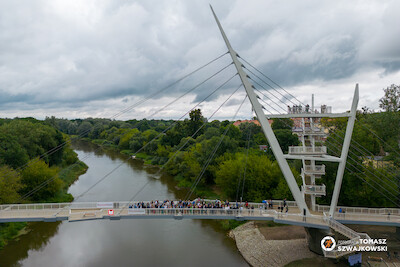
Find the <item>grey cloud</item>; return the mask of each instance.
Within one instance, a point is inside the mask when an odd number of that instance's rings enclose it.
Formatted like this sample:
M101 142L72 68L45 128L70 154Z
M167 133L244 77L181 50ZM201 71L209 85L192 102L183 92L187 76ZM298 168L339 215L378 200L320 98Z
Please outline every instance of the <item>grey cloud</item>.
M23 102L29 101L33 96L32 95L24 94L18 94L14 95L4 91L0 90L0 104L13 103L13 104Z
M241 104L243 100L239 99L230 99L226 104L226 106L235 106L240 104L240 102Z
M109 101L143 97L171 83L214 57L227 51L207 4L202 1L100 1L91 0L78 2L56 0L38 1L1 1L0 6L0 64L0 109L31 110L57 107L78 109L87 106L102 109L92 104L96 101ZM232 44L239 54L284 87L308 84L317 81L332 81L342 80L369 69L383 69L383 76L398 72L400 68L400 27L400 18L396 12L400 7L398 2L363 1L355 3L347 1L320 2L316 0L279 2L273 1L225 1L211 0L212 4ZM177 96L218 69L222 64L217 63L198 75L167 90L162 96ZM194 101L200 101L229 76L225 76L209 82L205 88L195 91ZM227 94L236 85L232 82L220 90L219 94ZM216 100L217 95L207 100L208 102ZM228 57L220 62L230 62Z

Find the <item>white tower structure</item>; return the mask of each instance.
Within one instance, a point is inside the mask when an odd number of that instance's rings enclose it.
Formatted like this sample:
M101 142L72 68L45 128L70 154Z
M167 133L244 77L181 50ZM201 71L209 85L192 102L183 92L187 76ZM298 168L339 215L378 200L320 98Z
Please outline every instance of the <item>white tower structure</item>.
M292 155L308 156L312 155L316 157L320 157L327 154L327 150L325 146L321 146L322 142L326 139L327 135L324 129L320 124L320 118L314 117L292 118L294 122L293 132L298 135L299 139L301 142L301 146L297 146L289 147L289 154ZM302 185L301 190L308 206L311 210L315 210L316 197L322 196L326 194L326 189L325 185L318 185L315 181L325 174L325 165L316 164L316 160L308 160L302 159L303 167L301 171ZM300 105L291 107L288 107L288 114L321 114L322 117L331 112L331 107L322 104L320 110L314 109L314 94L312 97L312 103L311 108L308 104L304 107Z
M321 175L325 165L319 165L315 162L323 162L325 161L338 163L338 169L329 214L332 218L336 208L340 191L353 129L355 121L356 112L359 96L357 83L350 112L342 113L327 113L324 109L324 113L308 112L298 112L293 112L286 114L263 114L262 106L258 101L257 96L253 90L254 86L249 82L248 75L244 72L242 63L238 59L238 55L232 47L212 7L210 6L221 33L244 87L265 135L267 139L295 200L297 205L304 215L309 215L309 207L306 203L305 196L310 194L311 198L309 203L311 210L315 204L315 196L325 194L325 187L315 185L315 179ZM347 126L340 158L328 155L326 147L317 143L317 137L321 135L316 130L314 126L315 119L323 117L332 118L344 117L348 117ZM284 154L272 129L268 121L269 118L300 118L302 121L302 132L301 134L302 146L293 147L289 147L289 154ZM303 161L303 169L302 174L303 182L302 193L300 190L293 174L286 159L298 159ZM314 108L312 103L312 110Z

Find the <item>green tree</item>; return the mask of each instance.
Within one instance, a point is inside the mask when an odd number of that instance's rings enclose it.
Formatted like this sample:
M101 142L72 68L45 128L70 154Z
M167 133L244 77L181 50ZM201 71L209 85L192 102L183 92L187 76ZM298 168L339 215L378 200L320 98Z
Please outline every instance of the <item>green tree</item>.
M30 164L21 172L22 178L22 183L26 186L22 191L24 195L28 193L32 190L41 187L43 187L37 191L30 196L30 199L34 201L47 201L53 197L62 189L63 183L58 176L58 170L55 168L50 168L44 161L40 160L35 160Z
M21 147L20 143L16 140L15 136L13 136L9 134L5 134L0 132L0 164L6 164L14 168L17 168L23 165L28 162L29 158L27 153L26 150Z
M245 153L237 153L232 157L222 161L218 166L219 170L216 173L216 183L221 189L225 196L231 199L236 199L239 182L239 180L243 180L245 163L247 162L247 165L245 177L245 184L243 194L243 200L250 201L260 201L264 199L273 198L275 194L282 196L288 192L287 185L283 184L285 181L277 163L269 160L267 156L250 154L246 162ZM240 195L241 197L241 188L239 188ZM290 194L284 197L289 198Z
M62 134L54 128L44 123L33 119L29 118L27 119L15 119L5 124L0 127L0 133L13 137L27 153L30 159L39 156L63 143L64 141ZM50 165L61 163L63 150L61 149L43 157Z
M189 114L190 119L188 123L188 136L192 136L201 126L204 122L204 117L203 117L200 109L193 109ZM202 129L195 135L200 135L203 133L204 129Z
M288 118L277 118L273 119L273 122L271 126L273 130L282 129L284 129L291 130L294 124L293 120L292 120Z
M400 86L398 85L392 84L392 85L382 90L384 90L384 96L379 100L380 104L379 106L383 109L388 112L393 112L400 111Z
M130 144L131 140L132 139L134 135L140 134L139 130L137 129L131 129L133 130L128 130L120 137L118 146L119 146L120 149L125 150L130 148Z
M90 133L92 128L92 124L89 122L85 121L83 122L79 125L79 126L77 130L78 134L82 137L88 137Z
M278 141L283 152L286 153L288 152L288 147L291 146L296 146L299 144L299 140L297 135L293 134L291 130L285 129L276 129L278 130L274 130L275 135L278 140Z
M9 167L5 166L0 166L0 204L8 204L15 203L20 197L19 192L23 187L19 173L15 171Z

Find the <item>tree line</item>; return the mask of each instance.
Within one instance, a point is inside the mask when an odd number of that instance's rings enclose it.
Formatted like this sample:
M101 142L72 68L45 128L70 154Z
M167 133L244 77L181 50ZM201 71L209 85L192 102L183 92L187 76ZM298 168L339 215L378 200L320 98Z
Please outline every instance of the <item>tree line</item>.
M72 195L68 194L67 190L70 184L82 173L86 170L87 166L82 162L78 161L77 154L67 145L64 146L68 136L62 133L54 127L45 122L30 118L0 119L0 204L5 204L39 202L68 202L73 200ZM28 224L23 222L21 223L4 223L0 224L0 249L10 240L17 236L19 231ZM38 190L32 191L44 183L48 183L44 187Z
M174 176L177 181L177 186L183 188L190 188L213 152L214 148L220 144L198 184L196 194L203 196L210 195L210 188L216 186L224 198L237 199L238 193L226 184L237 184L239 179L245 181L245 187L240 192L240 196L249 201L260 201L266 198L290 197L285 181L279 167L275 162L271 151L261 151L259 146L268 144L260 126L253 123L242 123L237 127L230 121L222 121L216 120L209 122L203 117L200 109L195 109L189 113L189 118L182 121L164 120L138 120L121 121L102 119L69 120L53 118L46 118L47 123L55 125L61 131L87 138L100 145L117 149L124 153L144 159L148 164L163 166L164 171ZM277 122L272 125L284 150L290 145L298 145L298 138L290 131L292 123L289 119L286 124ZM232 165L242 170L229 174ZM244 161L246 157L251 167L245 167ZM262 175L267 167L274 169ZM225 137L221 139L225 132ZM236 163L240 162L240 166Z
M259 125L252 123L243 123L236 127L233 122L216 120L209 122L202 116L200 109L190 111L189 118L183 121L163 120L134 120L122 121L90 118L82 120L74 120L47 118L46 121L64 132L86 138L97 144L119 150L123 153L142 158L146 163L161 166L168 173L174 176L180 188L190 188L213 152L218 143L219 147L197 186L196 194L200 196L210 196L210 188L216 189L222 197L235 200L241 197L247 201L259 201L270 198L292 198L290 191L276 162L271 150L264 151L260 150L260 145L269 145ZM383 191L387 190L399 198L399 177L393 174L397 172L400 161L399 141L400 137L400 116L398 110L389 109L382 112L374 112L365 107L357 113L357 119L352 138L357 147L351 146L348 163L339 200L339 205L378 206L395 206L398 201L396 197L385 198L376 189ZM321 124L330 131L329 136L325 142L330 154L339 156L337 141L343 138L348 119L322 119ZM275 119L271 125L283 151L287 152L288 146L299 145L298 137L291 132L293 121L286 119ZM326 185L327 196L318 198L318 204L329 204L336 176L337 163L325 163L327 172L320 181ZM364 151L360 150L360 146L367 150L374 156L381 156L382 160L391 164L377 168L368 162ZM301 162L293 159L289 163L300 185ZM373 187L378 182L381 186Z
M71 173L85 167L82 162L73 170L66 168L78 161L77 154L68 146L62 146L66 141L67 136L65 136L58 130L44 121L40 121L32 118L0 119L0 204L20 202L50 202L71 201L73 197L64 190L69 186ZM33 193L30 191L48 180L50 180L45 187ZM53 149L58 147L61 149Z

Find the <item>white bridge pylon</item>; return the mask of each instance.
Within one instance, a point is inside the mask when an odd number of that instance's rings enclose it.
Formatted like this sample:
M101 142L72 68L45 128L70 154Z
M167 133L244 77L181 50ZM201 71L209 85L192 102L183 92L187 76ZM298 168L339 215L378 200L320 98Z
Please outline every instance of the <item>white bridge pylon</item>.
M210 6L215 19L241 80L256 115L264 133L268 141L287 183L298 206L304 215L310 215L309 208L306 203L305 199L298 186L294 176L286 159L300 159L303 161L326 161L339 163L336 180L329 212L329 216L332 218L336 209L340 191L350 143L355 121L356 111L359 98L359 93L358 84L356 84L353 100L350 112L344 113L326 113L322 114L312 113L308 114L300 113L297 114L265 115L262 109L262 105L258 102L257 96L252 88L254 88L243 69L242 64L238 59L238 54L234 51L212 7ZM339 117L348 117L348 121L340 158L327 155L285 155L282 150L276 137L269 123L267 118L311 118L328 117L332 118Z

